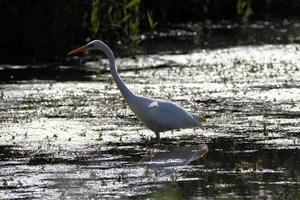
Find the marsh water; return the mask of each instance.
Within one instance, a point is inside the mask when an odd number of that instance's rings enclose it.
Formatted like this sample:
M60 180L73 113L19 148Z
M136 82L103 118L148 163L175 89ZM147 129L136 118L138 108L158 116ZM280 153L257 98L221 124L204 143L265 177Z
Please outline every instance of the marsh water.
M133 58L118 58L117 63L121 77L130 89L141 95L170 100L205 118L205 130L195 129L185 129L166 132L161 134L161 142L156 144L150 142L154 134L143 126L127 106L110 75L106 59L101 56L99 60L85 61L75 65L55 65L23 66L1 65L0 73L2 80L0 98L0 199L7 199L253 199L300 199L300 70L300 53L296 33L286 34L290 30L282 25L281 33L293 40L280 44L246 43L236 44L234 38L222 38L228 40L228 45L223 44L218 47L205 48L196 42L190 50L185 45L183 51L164 48L155 54L153 48L146 54L138 54ZM167 43L172 47L194 39L195 34L184 39L175 40L167 38ZM236 29L227 26L227 37L230 32L236 33ZM221 39L215 34L209 41ZM260 26L253 26L251 30L255 33ZM220 30L216 28L212 33L216 33ZM300 27L296 24L293 29ZM283 37L275 36L278 40Z

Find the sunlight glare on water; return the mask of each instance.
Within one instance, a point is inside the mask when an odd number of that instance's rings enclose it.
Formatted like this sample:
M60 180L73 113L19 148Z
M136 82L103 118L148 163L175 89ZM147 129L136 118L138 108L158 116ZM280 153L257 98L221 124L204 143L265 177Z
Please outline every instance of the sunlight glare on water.
M171 55L142 55L135 58L117 58L119 73L130 89L141 95L172 100L190 111L206 118L205 130L194 129L176 130L160 134L162 138L161 144L149 145L149 139L155 135L143 126L128 108L126 104L107 70L107 59L101 59L100 63L90 61L85 63L84 70L90 73L83 73L84 79L68 81L52 80L16 80L1 84L0 118L1 122L0 138L1 150L0 158L2 185L0 189L0 196L4 198L67 198L71 199L94 198L151 198L154 193L163 195L170 192L180 196L180 190L191 199L205 197L230 198L234 197L247 198L280 198L285 195L289 197L299 194L300 177L299 104L300 62L299 45L262 45L227 48L214 50L197 50L189 54ZM206 156L195 159L195 152L199 151L197 147L207 144L208 152ZM21 67L10 66L17 71ZM70 66L63 70L75 70Z

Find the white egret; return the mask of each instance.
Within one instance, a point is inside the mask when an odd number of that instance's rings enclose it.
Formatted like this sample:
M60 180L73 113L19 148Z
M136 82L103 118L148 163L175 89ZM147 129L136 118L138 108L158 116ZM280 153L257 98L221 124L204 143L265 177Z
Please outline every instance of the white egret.
M94 40L83 46L73 50L68 53L68 55L71 55L91 49L92 50L99 50L104 52L108 58L110 67L111 73L116 84L126 101L129 107L144 124L147 127L155 133L157 139L160 140L160 132L164 132L170 130L183 128L187 128L198 127L204 129L200 121L201 117L190 113L185 110L181 107L167 100L155 99L150 98L137 95L132 92L125 84L120 77L117 71L115 64L115 57L111 49L103 42L99 40Z

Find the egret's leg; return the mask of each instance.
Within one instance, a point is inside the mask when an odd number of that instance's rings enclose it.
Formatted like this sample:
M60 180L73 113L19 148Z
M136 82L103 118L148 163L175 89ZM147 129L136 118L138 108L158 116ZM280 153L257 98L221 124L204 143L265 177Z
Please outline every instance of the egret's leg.
M156 136L155 138L151 137L151 139L145 143L146 147L150 147L158 143L160 143L160 133L158 132L154 132Z
M157 142L158 141L159 143L160 139L160 133L159 132L155 132Z

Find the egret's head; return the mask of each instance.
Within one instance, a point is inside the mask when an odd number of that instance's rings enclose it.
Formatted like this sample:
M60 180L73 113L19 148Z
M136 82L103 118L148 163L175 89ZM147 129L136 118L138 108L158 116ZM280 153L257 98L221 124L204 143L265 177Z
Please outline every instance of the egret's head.
M94 50L98 49L99 50L103 49L103 46L106 46L102 41L98 40L94 40L90 42L85 45L84 45L69 52L67 55L72 55L77 54L81 52L83 52L87 50Z
M94 40L90 42L86 45L87 47L87 49L92 50L100 50L104 47L102 46L106 46L106 44L100 40Z

